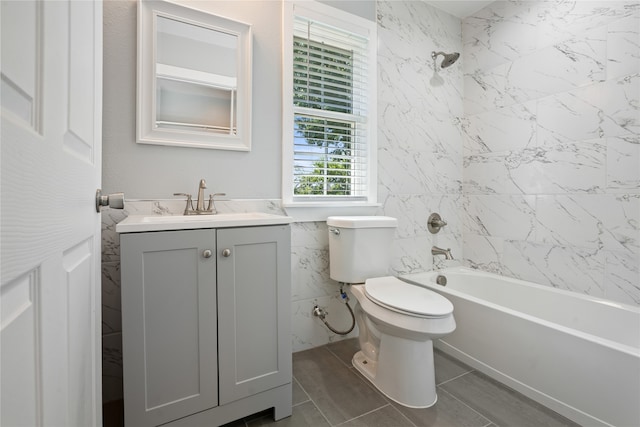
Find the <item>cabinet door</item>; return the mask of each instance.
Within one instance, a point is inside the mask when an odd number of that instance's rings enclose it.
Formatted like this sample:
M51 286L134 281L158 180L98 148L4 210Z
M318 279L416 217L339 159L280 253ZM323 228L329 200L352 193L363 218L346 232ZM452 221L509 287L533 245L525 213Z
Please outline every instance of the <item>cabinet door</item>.
M221 229L217 231L219 320L219 380L220 405L291 382L290 293L290 226L279 226Z
M155 426L217 405L216 295L215 284L215 232L211 230L178 231L126 234L121 235L123 341L125 423L129 426Z

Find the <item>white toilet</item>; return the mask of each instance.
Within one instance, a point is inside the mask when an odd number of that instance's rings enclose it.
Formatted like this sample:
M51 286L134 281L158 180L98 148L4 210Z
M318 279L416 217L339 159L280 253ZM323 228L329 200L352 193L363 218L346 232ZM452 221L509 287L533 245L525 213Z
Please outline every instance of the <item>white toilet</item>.
M352 284L351 291L357 300L355 313L359 331L360 351L355 354L352 361L354 367L384 394L391 399L407 407L424 408L434 405L437 399L435 383L432 340L453 332L456 326L451 302L442 296L424 288L404 282L395 277L387 276L390 265L392 239L398 222L396 218L377 216L334 216L328 218L330 257L330 277L339 282Z

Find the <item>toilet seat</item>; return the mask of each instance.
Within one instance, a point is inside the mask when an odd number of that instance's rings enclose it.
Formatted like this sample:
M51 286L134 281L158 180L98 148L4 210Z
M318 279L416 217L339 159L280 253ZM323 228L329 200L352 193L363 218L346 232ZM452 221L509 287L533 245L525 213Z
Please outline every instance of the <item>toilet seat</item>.
M418 317L425 318L441 318L450 315L453 311L453 305L449 300L433 291L414 285L402 281L395 277L388 276L375 278L367 279L364 288L366 297L376 304L393 311Z

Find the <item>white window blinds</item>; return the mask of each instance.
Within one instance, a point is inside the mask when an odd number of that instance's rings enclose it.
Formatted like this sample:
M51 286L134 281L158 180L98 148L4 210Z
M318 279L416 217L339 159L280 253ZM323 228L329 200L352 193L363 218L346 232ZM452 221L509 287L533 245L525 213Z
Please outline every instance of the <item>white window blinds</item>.
M370 78L376 78L369 75L369 41L366 37L303 16L295 16L293 22L293 174L293 199L300 201L345 200L366 201L369 193L370 155L370 141L372 137L369 125Z

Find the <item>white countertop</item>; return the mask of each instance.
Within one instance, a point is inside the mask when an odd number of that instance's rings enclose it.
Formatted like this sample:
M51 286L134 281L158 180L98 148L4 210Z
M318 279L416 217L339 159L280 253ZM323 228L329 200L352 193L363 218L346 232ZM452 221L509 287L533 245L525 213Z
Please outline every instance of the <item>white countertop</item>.
M270 214L258 212L252 212L248 213L230 213L210 215L192 215L188 216L178 215L165 216L143 215L131 215L116 225L116 232L122 233L156 231L179 230L207 228L223 228L288 224L292 222L294 218L287 216Z

